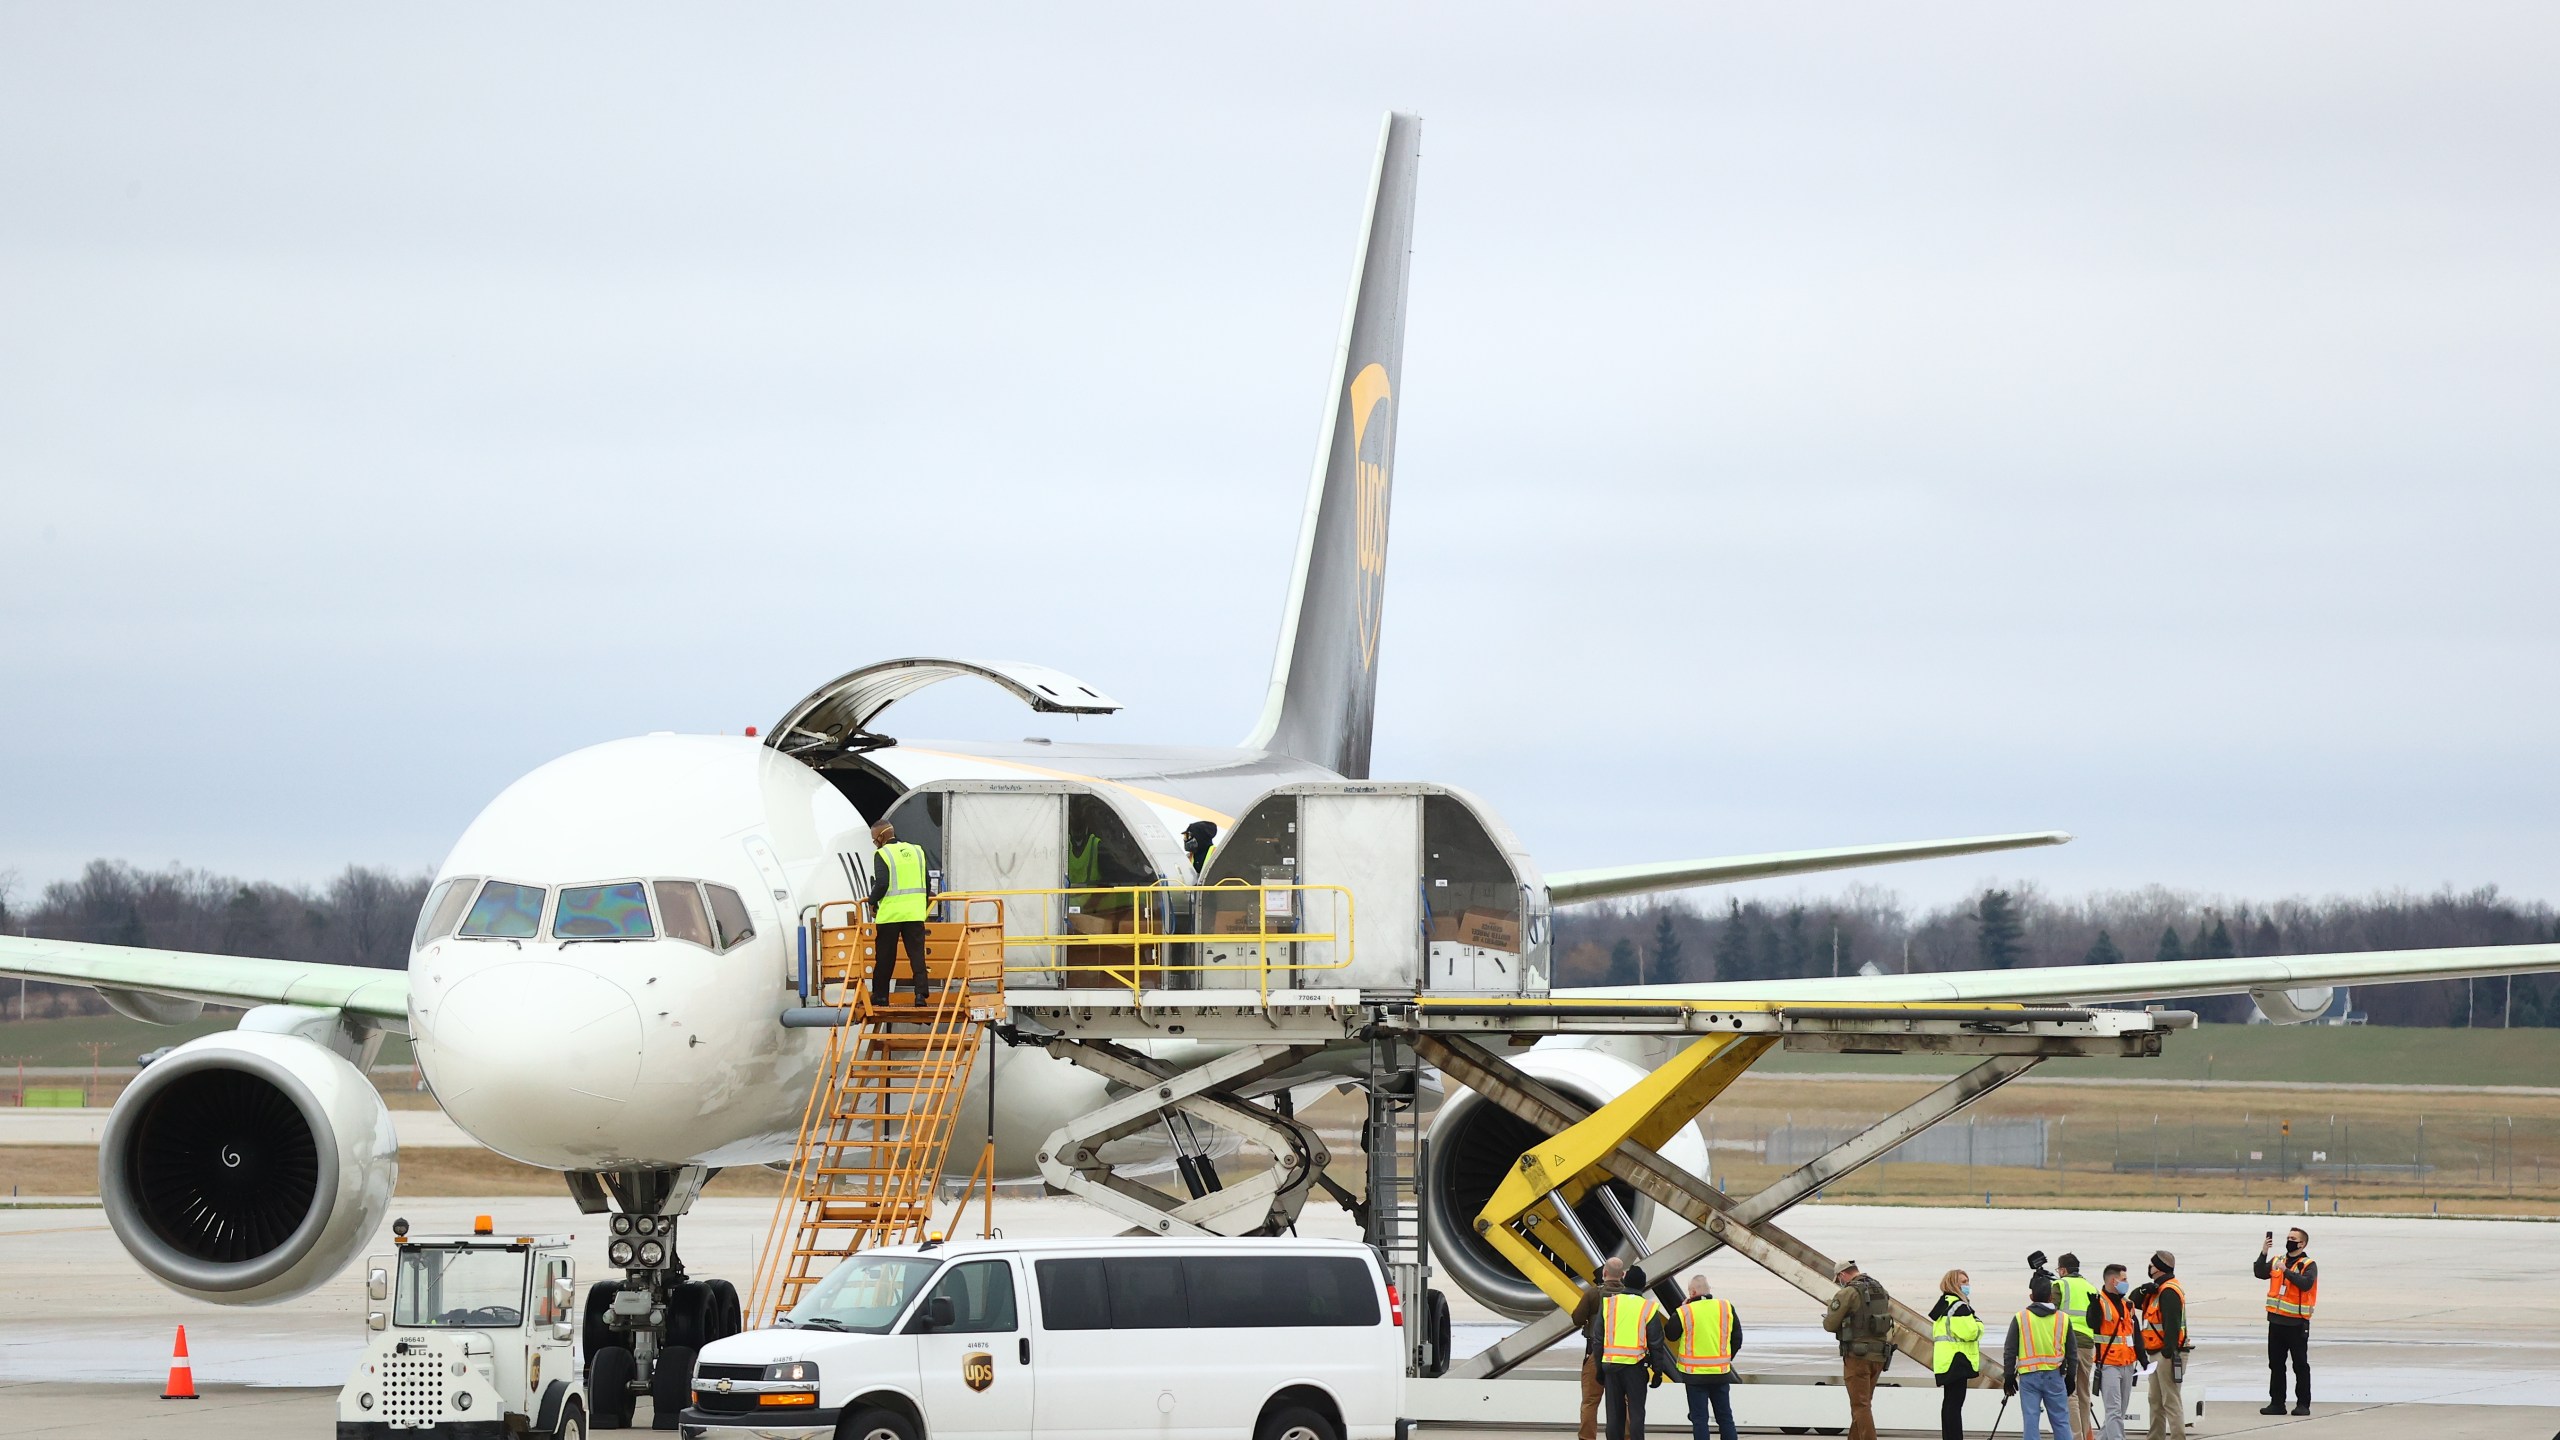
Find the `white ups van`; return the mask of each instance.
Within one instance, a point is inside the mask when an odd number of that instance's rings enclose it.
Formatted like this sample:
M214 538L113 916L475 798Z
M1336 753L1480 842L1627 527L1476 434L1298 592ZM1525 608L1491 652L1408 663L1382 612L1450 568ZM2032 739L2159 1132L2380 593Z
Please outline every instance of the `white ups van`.
M957 1440L961 1437L1055 1436L1091 1440L1392 1440L1402 1396L1405 1363L1397 1305L1371 1248L1353 1241L1124 1239L973 1241L882 1248L845 1259L774 1327L725 1338L701 1349L681 1433L699 1440L841 1436L848 1440Z

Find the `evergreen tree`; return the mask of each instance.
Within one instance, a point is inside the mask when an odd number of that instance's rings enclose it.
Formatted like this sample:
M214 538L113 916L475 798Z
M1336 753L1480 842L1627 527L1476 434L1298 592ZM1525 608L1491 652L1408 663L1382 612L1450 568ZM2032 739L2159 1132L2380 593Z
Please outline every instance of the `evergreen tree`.
M2094 942L2082 959L2083 965L2120 964L2126 958L2106 929L2101 928Z
M2023 921L2009 892L1994 889L1985 891L1972 918L1977 924L1977 956L1984 968L2009 970L2024 956Z
M2249 953L2256 956L2264 956L2282 953L2284 947L2280 932L2271 919L2262 916L2250 940Z
M2227 926L2220 916L2216 916L2209 932L2200 924L2196 946L2196 958L2207 960L2233 958L2238 952Z
M1613 943L1610 953L1608 983L1617 986L1630 986L1639 983L1639 954L1634 941L1621 937Z
M1652 978L1660 982L1674 982L1685 978L1681 970L1682 947L1669 909L1659 911L1653 939Z
M1788 975L1799 978L1818 973L1814 962L1810 938L1805 925L1805 912L1802 906L1790 907L1786 917L1786 943Z
M2187 951L2175 927L2171 926L2164 929L2155 951L2155 960L2163 962L2185 961L2188 957Z
M1754 964L1758 978L1769 979L1794 978L1786 966L1785 942L1779 927L1763 918L1757 928L1754 951Z
M1723 981L1739 981L1753 978L1748 920L1738 900L1729 900L1729 908L1725 923L1718 936L1711 956L1715 979Z

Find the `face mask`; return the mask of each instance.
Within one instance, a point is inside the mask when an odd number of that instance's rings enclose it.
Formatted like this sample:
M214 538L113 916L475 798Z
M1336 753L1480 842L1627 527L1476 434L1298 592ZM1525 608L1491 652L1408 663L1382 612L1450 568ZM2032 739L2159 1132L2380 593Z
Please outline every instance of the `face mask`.
M1959 1293L1962 1296L1969 1299L1971 1291L1969 1283L1958 1287Z
M2129 1286L2127 1281L2120 1279L2110 1283L2108 1289L2117 1296L2123 1296L2128 1292Z
M2302 1242L2288 1239L2286 1243L2286 1250L2289 1256L2301 1253L2304 1247Z

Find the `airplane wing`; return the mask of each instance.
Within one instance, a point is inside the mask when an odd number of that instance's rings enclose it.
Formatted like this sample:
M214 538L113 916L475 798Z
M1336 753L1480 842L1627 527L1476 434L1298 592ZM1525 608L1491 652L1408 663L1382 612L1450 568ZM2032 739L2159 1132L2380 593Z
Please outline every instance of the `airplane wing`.
M101 990L236 1006L287 1004L340 1009L369 1019L389 1030L406 1031L408 975L399 970L159 950L47 939L0 936L0 976L79 985Z
M1546 880L1554 904L1612 899L1687 887L2068 843L2072 837L2066 832L2033 832L2008 835L1821 849L1551 873Z
M2137 1001L2191 996L2312 989L2350 983L2393 983L2459 979L2560 970L2560 943L2243 958L1739 982L1583 988L1555 991L1559 997L1739 1003L1865 1004Z

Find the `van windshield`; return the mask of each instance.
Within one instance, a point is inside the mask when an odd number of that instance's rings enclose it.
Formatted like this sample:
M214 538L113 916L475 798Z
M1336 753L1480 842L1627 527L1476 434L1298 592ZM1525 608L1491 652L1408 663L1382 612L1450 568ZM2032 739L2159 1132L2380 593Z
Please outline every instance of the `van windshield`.
M783 1318L791 1327L885 1334L942 1262L931 1258L915 1256L857 1256L840 1263Z

